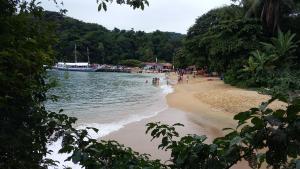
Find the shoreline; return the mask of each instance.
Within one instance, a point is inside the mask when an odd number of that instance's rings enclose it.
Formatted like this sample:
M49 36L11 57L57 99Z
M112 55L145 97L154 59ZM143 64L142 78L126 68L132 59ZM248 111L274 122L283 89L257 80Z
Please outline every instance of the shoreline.
M136 151L142 154L150 154L152 159L159 159L164 162L170 159L170 152L165 152L167 151L157 149L157 148L162 139L156 139L152 141L150 140L152 139L150 135L145 133L146 129L146 124L152 122L159 122L171 125L179 122L185 125L185 127L177 127L176 130L183 136L188 133L190 134L194 134L209 133L205 129L198 125L192 122L187 118L186 113L174 108L169 108L161 112L157 116L150 118L141 120L141 121L128 124L119 130L111 133L99 139L102 140L115 140L127 147L131 147L135 151Z
M151 136L145 134L146 128L145 124L152 122L160 122L171 125L177 123L181 123L186 126L177 129L181 137L188 134L206 135L208 138L206 142L211 143L213 139L223 136L222 129L226 127L236 127L236 122L232 119L236 113L248 110L253 107L259 106L261 102L265 101L270 97L259 94L255 91L251 91L230 86L221 81L216 78L189 78L189 83L176 84L172 84L174 91L166 96L166 100L169 108L161 112L156 116L126 125L119 130L111 133L99 139L102 140L115 140L124 145L142 154L145 153L151 155L151 159L161 159L163 162L170 159L170 152L159 150L157 148L161 140L155 140L151 142ZM232 168L249 168L245 162L242 163ZM270 107L277 108L282 106L280 102L276 102ZM172 74L171 79L172 81L176 80L176 76Z

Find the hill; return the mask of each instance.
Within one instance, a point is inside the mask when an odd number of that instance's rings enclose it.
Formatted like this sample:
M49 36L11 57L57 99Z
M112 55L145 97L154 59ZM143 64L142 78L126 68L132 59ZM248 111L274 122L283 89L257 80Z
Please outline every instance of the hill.
M97 24L86 23L56 12L51 12L47 11L44 16L48 21L52 21L56 26L56 32L59 42L55 48L57 53L57 60L62 61L74 61L74 46L77 45L78 61L87 61L87 48L89 48L90 58L91 62L96 63L117 64L124 60L130 59L134 59L142 61L155 61L156 57L161 61L172 62L175 51L181 47L184 35L178 33L157 31L150 33L146 33L142 31L126 30L121 30L116 28L113 30L109 30L102 26Z

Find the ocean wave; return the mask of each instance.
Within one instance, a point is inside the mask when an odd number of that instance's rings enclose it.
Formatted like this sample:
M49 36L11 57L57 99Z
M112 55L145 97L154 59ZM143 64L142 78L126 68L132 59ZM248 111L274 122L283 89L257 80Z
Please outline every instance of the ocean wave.
M145 115L133 115L126 119L122 120L118 122L109 123L103 124L94 123L86 124L82 124L75 128L80 129L85 129L88 127L90 127L95 128L99 130L97 134L94 130L90 129L87 130L90 137L94 139L98 139L107 135L115 131L117 131L129 124L131 123L138 122L142 120L150 118L155 116L161 112L167 109L167 107L166 107L162 109L162 110L151 113L153 114Z
M142 121L142 120L153 117L157 115L167 109L169 107L166 107L162 109L162 110L151 113L153 114L147 115L142 115L144 116L138 115L134 115L125 120L122 120L118 122L103 124L92 123L88 124L82 124L76 127L76 129L85 129L88 127L90 127L98 129L100 131L96 132L91 129L87 129L89 137L93 139L99 139L102 137L106 136L111 133L115 131L117 131L121 129L127 125L131 123ZM64 161L72 154L62 154L58 153L61 148L62 139L61 138L54 142L53 143L48 145L48 150L52 150L52 153L47 155L46 157L59 162L58 166L49 167L49 169L62 169L68 167L74 169L81 169L82 167L69 161Z
M167 94L166 95L174 92L174 90L172 86L168 85L161 85L160 87L162 90L163 94Z

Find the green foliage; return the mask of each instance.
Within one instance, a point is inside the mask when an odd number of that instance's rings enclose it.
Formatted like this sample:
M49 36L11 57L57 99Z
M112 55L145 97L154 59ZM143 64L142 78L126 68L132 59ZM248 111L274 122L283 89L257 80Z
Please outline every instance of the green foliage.
M286 89L292 88L296 90L300 89L297 78L298 74L296 59L294 55L295 52L298 47L298 42L295 42L295 34L292 34L289 32L285 34L279 31L277 38L272 38L270 43L262 43L264 51L263 52L259 51L251 52L252 56L249 57L247 65L243 68L246 79L252 79L252 82L248 84L248 86L255 87L265 87L272 90L278 87L282 89ZM281 94L287 94L288 90L281 90Z
M275 169L284 168L296 168L297 163L299 163L300 147L299 143L300 139L299 135L300 129L300 98L294 99L291 104L287 105L286 109L272 110L266 107L277 99L273 98L268 102L264 103L258 108L252 108L251 110L235 115L234 119L238 121L238 126L234 129L229 128L224 130L229 132L223 137L215 139L212 144L205 144L206 136L190 135L180 138L179 142L172 138L178 138L179 134L175 131L174 126L178 126L178 124L172 126L162 125L159 123L152 123L148 124L147 132L151 132L152 139L162 136L162 142L158 147L172 152L171 164L167 167L174 168L210 168L223 169L231 167L241 160L246 160L251 168L261 168L262 163L266 162L268 166Z
M34 3L22 3L9 1L5 3L8 6L1 6L1 15L0 20L1 24L0 39L0 82L1 86L0 93L0 143L0 168L38 168L43 163L50 162L43 159L47 152L46 144L50 136L61 127L58 121L56 126L48 125L48 122L52 119L42 104L46 99L45 93L51 85L46 83L43 64L49 63L53 55L50 45L55 42L52 32L53 28L45 22L42 22L38 15L42 10L38 8L34 8ZM22 7L19 14L15 16L16 7L14 3L18 3ZM9 12L4 9L10 8Z
M270 55L269 57L266 53L263 53L257 50L257 51L251 53L252 56L249 57L248 62L244 69L243 70L247 74L251 75L246 78L250 78L252 81L252 82L247 84L249 86L266 86L265 81L268 75L267 72L267 64L270 59Z
M149 6L149 4L148 0L116 0L115 2L118 4L124 4L128 5L134 9L138 9L137 8L144 10L145 6L145 5ZM98 7L98 11L101 11L103 9L105 11L107 11L107 3L112 3L115 1L113 0L97 0Z
M177 57L181 61L176 61L182 63L186 63L200 67L208 67L208 71L217 71L224 74L224 82L241 87L269 87L273 85L275 77L281 76L281 72L285 72L291 76L297 73L300 64L299 59L300 48L297 45L298 36L288 31L290 29L294 32L298 32L299 28L298 20L300 15L294 15L300 7L288 5L293 3L292 1L255 1L242 0L233 2L239 2L239 6L233 5L211 10L197 19L195 24L189 30L182 51L185 51L183 57ZM283 4L280 9L270 8L268 12L278 10L282 12L281 17L280 24L285 23L282 29L286 31L286 34L279 31L277 38L272 38L270 42L261 44L261 41L268 41L270 34L263 29L266 25L265 19L259 22L260 12L267 12L266 10L262 11L263 6L267 4L271 7L272 5L276 5L276 3ZM259 50L259 54L251 52ZM299 4L298 0L293 2ZM267 18L271 20L276 18ZM250 52L253 54L249 55Z
M276 33L276 32L282 25L283 27L282 22L283 20L288 18L293 15L297 14L300 10L299 6L300 2L297 0L241 0L241 4L247 11L246 17L253 17L260 18L264 26L269 33Z
M262 43L266 51L272 58L268 60L272 63L268 63L276 67L289 68L290 68L296 64L293 64L295 58L294 54L298 46L299 41L295 43L295 38L296 34L293 34L289 31L286 33L279 31L278 36L277 38L271 38L271 43Z
M57 61L74 61L74 45L77 44L77 50L78 60L83 61L87 61L87 55L86 48L90 48L90 59L92 63L113 64L117 64L123 60L133 59L143 61L154 62L156 57L160 60L171 62L175 51L183 45L181 43L183 35L177 33L156 31L152 33L146 33L142 31L127 30L120 30L116 28L111 31L99 25L86 23L62 15L54 12L45 12L44 16L46 20L54 23L57 27L56 31L59 41L54 48L57 54Z
M63 153L71 153L71 156L66 159L68 161L72 161L73 163L81 165L87 169L102 168L117 168L115 169L124 168L148 168L155 169L166 168L160 162L159 160L150 160L149 155L145 154L140 155L139 153L135 152L130 148L126 148L115 141L100 141L90 138L88 134L88 130L95 130L93 131L97 132L98 130L94 128L90 128L83 130L77 130L73 129L70 131L64 133L63 138L62 144L63 148L58 152Z
M202 67L207 66L210 71L216 71L225 73L237 60L241 60L241 58L245 58L246 53L258 48L258 41L263 38L262 28L259 21L255 20L245 19L242 8L234 5L212 10L206 14L197 19L196 24L191 27L188 32L184 47L194 64L198 65L198 67Z
M225 72L232 64L235 60L240 59L245 57L245 54L254 49L257 49L258 46L256 42L261 37L261 29L257 21L245 20L238 20L234 21L227 21L220 24L210 29L204 36L201 40L199 46L205 48L206 48L210 68L215 71L221 72Z
M250 72L246 71L244 71L244 68L240 65L246 65L247 63L247 61L241 59L233 62L233 63L229 70L228 69L224 77L224 81L225 83L233 85L244 88L255 87L259 87L255 81L254 76L252 76Z
M142 66L142 62L138 60L130 59L128 60L124 60L120 62L120 64L125 66L132 67L141 67Z
M187 34L187 38L192 38L195 36L200 35L206 33L209 29L215 25L217 25L222 22L225 21L230 20L241 19L244 13L244 11L239 7L235 5L230 5L232 6L225 6L221 8L218 8L210 10L210 11L196 19L196 23L190 27Z
M175 68L180 68L182 69L187 67L193 62L189 59L193 59L189 57L188 52L186 52L184 48L181 48L179 49L175 52L174 60L174 64Z

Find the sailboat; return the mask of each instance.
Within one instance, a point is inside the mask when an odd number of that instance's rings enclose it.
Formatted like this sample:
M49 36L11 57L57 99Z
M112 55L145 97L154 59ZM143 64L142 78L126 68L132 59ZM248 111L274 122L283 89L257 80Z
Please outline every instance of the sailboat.
M63 62L58 62L53 68L58 70L65 71L70 71L87 72L96 72L97 68L92 66L90 63L89 56L89 50L87 47L87 52L88 62L77 62L77 47L75 43L75 48L74 53L75 57L75 61L74 63L68 62L69 63Z

